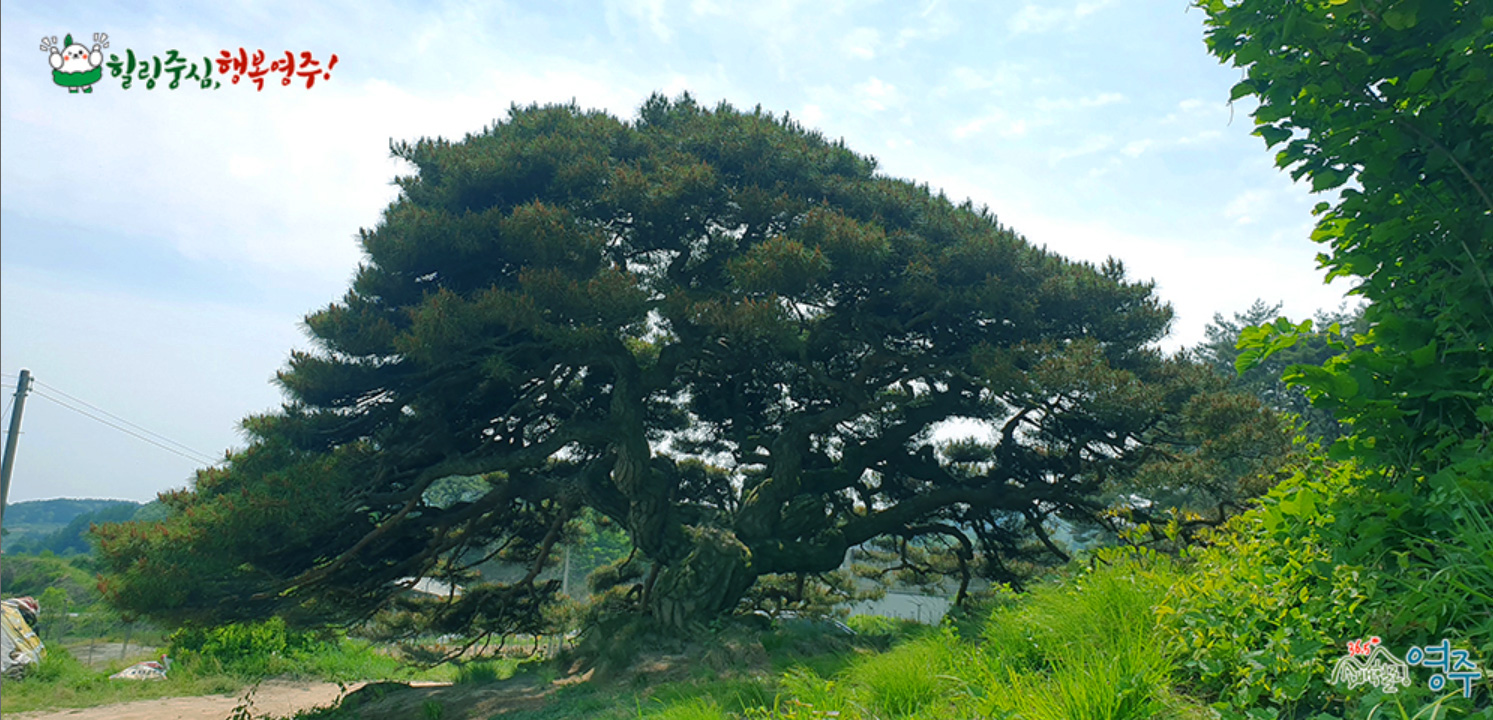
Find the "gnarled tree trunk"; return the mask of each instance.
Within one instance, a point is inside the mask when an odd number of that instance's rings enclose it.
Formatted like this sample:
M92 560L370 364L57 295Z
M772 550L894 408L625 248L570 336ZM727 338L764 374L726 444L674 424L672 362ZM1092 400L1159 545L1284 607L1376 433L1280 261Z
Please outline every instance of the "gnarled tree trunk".
M733 609L758 576L752 569L751 552L731 532L717 528L691 528L686 528L694 547L681 561L664 567L659 574L648 598L649 612L660 625L677 630L686 630L709 621Z

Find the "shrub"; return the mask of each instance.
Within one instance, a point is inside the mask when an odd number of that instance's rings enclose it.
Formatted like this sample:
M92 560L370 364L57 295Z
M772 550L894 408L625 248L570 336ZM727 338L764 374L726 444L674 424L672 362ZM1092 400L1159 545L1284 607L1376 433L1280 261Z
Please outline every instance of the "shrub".
M170 653L179 660L189 664L198 663L230 673L254 677L262 677L279 673L304 671L300 663L319 650L332 649L328 639L317 633L290 629L279 617L256 623L237 623L211 628L186 627L169 636Z
M1330 683L1333 664L1346 653L1345 642L1379 635L1384 647L1403 649L1445 638L1481 649L1484 664L1493 623L1487 620L1488 589L1474 587L1486 578L1493 555L1478 556L1493 540L1473 507L1461 528L1465 546L1443 546L1440 557L1397 551L1398 577L1385 571L1383 554L1374 544L1388 529L1365 521L1366 508L1381 505L1373 483L1353 464L1331 464L1319 458L1304 463L1295 474L1269 493L1258 508L1236 518L1205 547L1191 553L1194 571L1182 577L1158 608L1169 648L1195 681L1192 690L1216 700L1225 720L1265 711L1290 719L1328 712L1358 717L1386 698L1379 693L1335 687ZM1415 705L1429 701L1424 683L1415 683L1390 699ZM1451 708L1469 704L1459 697L1446 701ZM1364 558L1364 564L1346 562L1346 558Z

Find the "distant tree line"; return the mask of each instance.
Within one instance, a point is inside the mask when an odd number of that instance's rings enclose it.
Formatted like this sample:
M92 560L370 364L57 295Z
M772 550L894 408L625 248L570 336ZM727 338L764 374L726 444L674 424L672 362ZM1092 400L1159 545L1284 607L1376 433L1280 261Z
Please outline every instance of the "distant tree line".
M94 500L58 499L42 502L22 513L7 512L7 520L15 520L16 524L45 526L60 523L67 523L53 532L8 535L4 544L5 555L53 553L62 556L93 553L89 532L93 525L98 524L165 518L165 509L158 501L147 504L123 500ZM17 509L28 507L28 503L16 505Z

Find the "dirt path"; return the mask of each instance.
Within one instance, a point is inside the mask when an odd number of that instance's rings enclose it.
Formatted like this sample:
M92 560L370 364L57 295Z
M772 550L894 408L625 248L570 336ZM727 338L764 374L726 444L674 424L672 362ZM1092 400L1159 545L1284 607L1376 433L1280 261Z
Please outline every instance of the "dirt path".
M225 720L242 704L243 692L236 695L219 695L154 699L87 708L4 714L8 720ZM261 684L253 696L253 716L287 717L304 710L333 704L343 692L336 683L307 684L284 681L269 681ZM347 690L351 692L361 687L363 683L348 684Z

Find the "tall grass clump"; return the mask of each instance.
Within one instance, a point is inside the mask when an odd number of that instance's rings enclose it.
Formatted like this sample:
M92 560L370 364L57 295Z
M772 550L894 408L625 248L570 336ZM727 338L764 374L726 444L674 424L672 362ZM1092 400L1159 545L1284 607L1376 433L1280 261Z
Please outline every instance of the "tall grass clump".
M993 611L984 631L985 644L968 679L974 708L987 715L1013 715L1040 720L1119 720L1147 718L1178 712L1170 687L1173 667L1161 642L1153 605L1176 579L1176 572L1166 559L1135 551L1109 553L1109 563L1080 573L1067 581L1037 586L1024 598Z
M962 682L952 674L955 665L965 652L952 628L945 627L939 632L929 633L883 652L864 655L832 677L823 677L803 665L784 672L779 681L780 693L771 705L747 709L746 717L779 720L807 720L811 718L834 718L838 720L890 720L898 718L935 717L938 710L953 707Z
M456 668L455 684L478 684L489 683L507 679L513 676L518 668L520 661L512 658L496 657L498 658L485 658L459 663Z
M800 668L785 673L780 682L782 693L773 709L762 708L750 716L790 720L833 717L842 720L968 718L1026 718L1032 720L1139 720L1143 718L1200 716L1200 709L1188 705L1171 692L1173 666L1163 646L1154 606L1176 579L1177 571L1168 559L1136 550L1106 552L1102 564L1038 586L1023 595L1002 593L981 631L980 643L961 639L951 625L904 642L885 652L864 656L830 679Z
M957 681L951 674L956 658L960 656L957 638L948 627L944 632L912 641L885 653L867 656L851 666L845 673L846 684L857 691L865 706L878 717L898 718L911 716L926 707L951 698Z
M1390 575L1384 580L1387 591L1403 593L1404 600L1394 618L1396 626L1411 627L1431 625L1427 618L1435 618L1444 624L1441 633L1458 635L1483 661L1483 665L1493 664L1493 492L1477 500L1468 489L1452 486L1447 494L1451 496L1445 514L1451 527L1444 541L1419 534L1412 536L1415 543L1396 564L1408 567L1413 563L1420 565L1419 572L1404 572ZM1440 637L1426 637L1433 642Z
M782 692L771 709L763 708L761 712L749 716L780 720L828 716L851 720L856 720L859 715L853 692L834 679L822 677L805 667L795 667L784 672L780 681Z
M732 720L732 715L725 712L712 698L697 697L687 701L669 705L662 709L642 716L650 720Z

